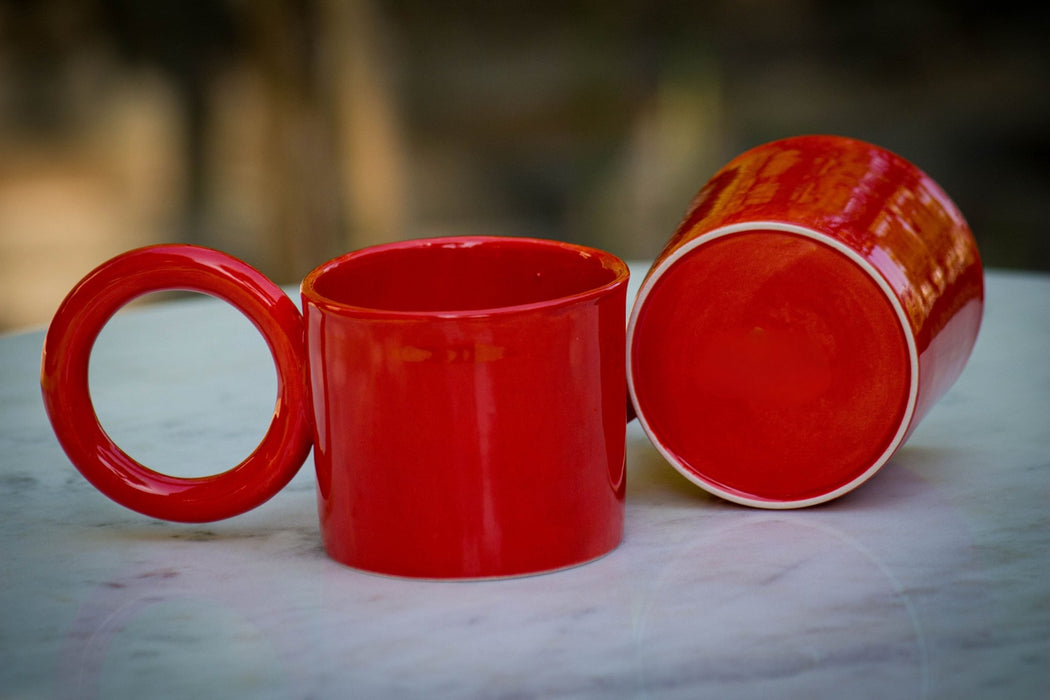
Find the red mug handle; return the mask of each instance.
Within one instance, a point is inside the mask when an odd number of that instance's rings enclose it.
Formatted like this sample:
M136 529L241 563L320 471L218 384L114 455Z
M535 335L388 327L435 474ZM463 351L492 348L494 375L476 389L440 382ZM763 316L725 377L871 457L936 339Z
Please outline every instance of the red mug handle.
M218 251L190 245L159 245L129 251L99 266L74 287L57 310L46 335L41 364L41 385L45 407L59 442L78 470L97 488L118 503L149 516L178 522L206 522L232 517L262 504L288 483L302 465L313 445L302 318L296 306L278 286L247 264ZM184 290L204 293L226 301L247 316L264 336L277 368L277 397L273 418L264 438L247 458L227 472L207 477L180 478L158 473L137 462L116 445L100 425L88 389L88 365L91 349L104 324L126 303L146 293L168 290Z

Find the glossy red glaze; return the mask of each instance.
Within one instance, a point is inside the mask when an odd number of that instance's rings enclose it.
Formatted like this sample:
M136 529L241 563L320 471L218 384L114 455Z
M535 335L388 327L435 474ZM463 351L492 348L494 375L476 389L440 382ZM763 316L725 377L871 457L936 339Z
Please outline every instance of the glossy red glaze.
M302 285L316 432L314 451L324 546L332 558L354 567L387 574L436 578L498 577L558 569L587 561L611 551L622 538L624 489L624 323L627 267L609 253L555 242L512 238L465 237L398 243L350 253L311 272Z
M309 419L301 317L293 302L275 285L246 264L217 251L186 245L163 245L134 250L114 258L89 274L70 292L57 311L48 330L42 356L41 382L45 406L60 444L83 475L101 491L122 505L153 517L182 522L213 521L242 513L269 499L293 477L310 451L311 423ZM198 292L221 298L242 311L263 334L277 363L277 399L271 424L259 446L244 461L223 474L198 478L176 478L153 471L134 460L112 441L99 423L89 395L88 368L90 352L101 329L114 313L134 298L155 291L176 289Z
M630 392L641 421L657 448L691 481L729 500L764 507L799 507L828 500L859 486L882 466L960 374L976 340L983 308L983 273L974 240L959 210L930 178L900 157L867 143L838 137L810 136L783 140L755 148L731 161L700 190L687 215L645 279L630 320L628 370Z
M351 253L314 270L302 284L306 326L290 299L254 269L222 253L192 246L158 246L127 252L94 270L70 292L55 316L45 340L41 377L45 405L61 445L86 478L104 493L129 508L166 520L200 522L236 515L264 502L292 478L314 443L323 540L332 557L351 566L388 574L438 578L498 577L552 570L582 563L613 550L622 537L625 482L625 331L623 325L628 269L609 253L562 243L527 239L465 237L399 243ZM134 297L169 288L213 294L240 309L262 332L277 363L278 395L272 424L255 452L229 472L205 478L176 478L152 471L123 452L100 427L88 390L88 361L95 338L111 316Z

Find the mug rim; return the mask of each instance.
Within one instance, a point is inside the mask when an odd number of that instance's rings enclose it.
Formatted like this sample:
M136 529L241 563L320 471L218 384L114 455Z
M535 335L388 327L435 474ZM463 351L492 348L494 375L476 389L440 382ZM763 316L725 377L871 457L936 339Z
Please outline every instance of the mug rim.
M602 297L627 284L630 274L628 265L618 256L602 249L561 241L530 237L486 235L465 235L419 238L369 246L345 253L322 264L306 275L300 286L300 292L304 300L326 311L357 316L408 320L415 319L460 319L509 315L538 310L548 310ZM318 280L354 260L393 251L440 247L465 249L490 245L503 246L516 246L578 254L583 259L596 258L603 268L613 273L611 279L597 286L591 286L580 291L531 302L501 306L465 309L423 310L404 310L349 304L318 291Z
M640 424L656 449L684 477L701 488L730 502L766 509L789 509L806 507L830 501L855 489L869 479L885 465L905 441L915 416L920 380L919 354L914 330L903 306L889 282L878 269L852 248L828 234L806 226L773 220L751 220L717 227L683 244L655 266L643 281L632 307L627 329L626 374L629 394ZM800 499L773 499L749 496L722 486L698 473L665 445L648 420L638 401L634 373L633 349L636 327L648 296L662 276L678 261L698 248L718 239L742 233L772 231L794 234L827 246L844 255L874 281L893 309L904 336L908 354L909 376L907 400L896 431L877 458L861 473L849 481L818 495Z

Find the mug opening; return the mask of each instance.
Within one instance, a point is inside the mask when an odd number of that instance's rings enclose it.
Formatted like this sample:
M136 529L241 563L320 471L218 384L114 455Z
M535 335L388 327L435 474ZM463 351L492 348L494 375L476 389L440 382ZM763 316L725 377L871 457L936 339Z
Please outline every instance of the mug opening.
M304 279L301 292L313 301L330 307L383 314L468 315L493 313L524 307L572 302L591 295L600 295L605 289L627 280L628 266L611 253L567 243L527 238L473 236L413 240L372 247L346 254L317 268Z
M682 246L653 270L640 290L628 328L628 384L641 423L657 448L681 474L703 488L736 503L769 508L801 507L830 500L862 484L891 457L903 440L914 414L918 383L918 355L911 328L899 300L881 274L857 253L828 235L804 227L777 222L750 222L717 229Z

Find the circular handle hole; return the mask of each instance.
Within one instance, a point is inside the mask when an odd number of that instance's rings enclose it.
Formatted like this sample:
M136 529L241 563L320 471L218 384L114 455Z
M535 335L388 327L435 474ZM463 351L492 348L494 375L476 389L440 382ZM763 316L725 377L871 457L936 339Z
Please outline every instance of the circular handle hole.
M120 448L157 472L180 478L202 477L225 472L252 452L262 440L271 421L277 395L275 366L266 342L254 325L231 305L205 294L187 293L187 298L171 301L171 293L157 291L139 298L146 302L166 300L161 304L131 305L121 310L103 327L92 350L89 366L89 383L92 399L101 425Z

